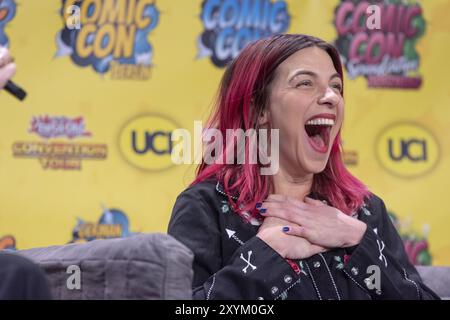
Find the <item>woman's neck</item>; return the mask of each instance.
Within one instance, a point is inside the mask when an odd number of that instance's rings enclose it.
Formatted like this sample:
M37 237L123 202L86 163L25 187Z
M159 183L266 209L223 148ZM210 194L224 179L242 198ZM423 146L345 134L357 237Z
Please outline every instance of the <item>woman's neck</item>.
M280 168L277 174L273 176L272 184L271 193L280 194L295 198L303 201L305 197L311 192L313 181L313 174L301 175L295 176L290 174L285 171L280 167Z

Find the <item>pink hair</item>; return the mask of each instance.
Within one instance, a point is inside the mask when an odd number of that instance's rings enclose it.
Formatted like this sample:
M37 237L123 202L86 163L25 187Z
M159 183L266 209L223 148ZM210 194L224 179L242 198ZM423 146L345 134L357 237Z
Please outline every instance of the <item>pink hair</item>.
M268 87L275 75L276 68L288 57L299 50L309 47L316 46L326 51L330 56L337 71L343 80L343 72L339 55L334 46L320 39L306 35L283 34L256 41L245 47L238 56L227 67L221 82L214 111L207 124L207 128L214 128L220 130L222 136L226 138L226 129L258 129L257 119L268 103ZM256 202L262 202L268 195L271 183L270 176L260 174L260 164L251 164L246 160L244 164L233 164L219 163L207 164L203 161L197 169L197 176L191 185L210 179L216 179L222 184L230 202L236 212L245 218L242 212L248 212L255 217L259 215L255 208ZM314 176L312 192L326 199L330 204L349 215L363 205L364 199L370 195L367 187L351 174L344 165L341 153L342 148L340 131L333 143L328 162L324 170ZM226 144L223 140L223 154L226 154ZM231 196L239 194L238 198L235 202ZM248 148L246 148L246 156L248 156Z

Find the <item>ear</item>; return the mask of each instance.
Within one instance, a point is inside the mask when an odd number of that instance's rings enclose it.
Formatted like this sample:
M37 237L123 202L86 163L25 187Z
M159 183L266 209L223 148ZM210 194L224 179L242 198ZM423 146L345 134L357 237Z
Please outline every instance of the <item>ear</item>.
M270 116L269 111L268 109L264 109L259 115L257 120L258 122L259 127L266 127L269 125L270 121L269 122Z

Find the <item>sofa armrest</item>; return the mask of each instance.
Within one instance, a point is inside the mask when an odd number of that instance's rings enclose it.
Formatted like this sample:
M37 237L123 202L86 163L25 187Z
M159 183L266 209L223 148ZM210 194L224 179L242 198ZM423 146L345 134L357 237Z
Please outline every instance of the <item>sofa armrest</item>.
M443 299L450 299L450 267L444 266L416 266L416 270L417 269L425 285L427 286Z

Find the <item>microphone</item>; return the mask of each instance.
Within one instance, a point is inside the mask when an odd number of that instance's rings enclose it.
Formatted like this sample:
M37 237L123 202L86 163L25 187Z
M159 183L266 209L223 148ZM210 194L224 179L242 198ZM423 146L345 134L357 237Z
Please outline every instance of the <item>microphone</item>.
M4 87L5 90L14 96L21 101L24 100L27 94L20 86L16 85L13 81L10 80L9 79Z

